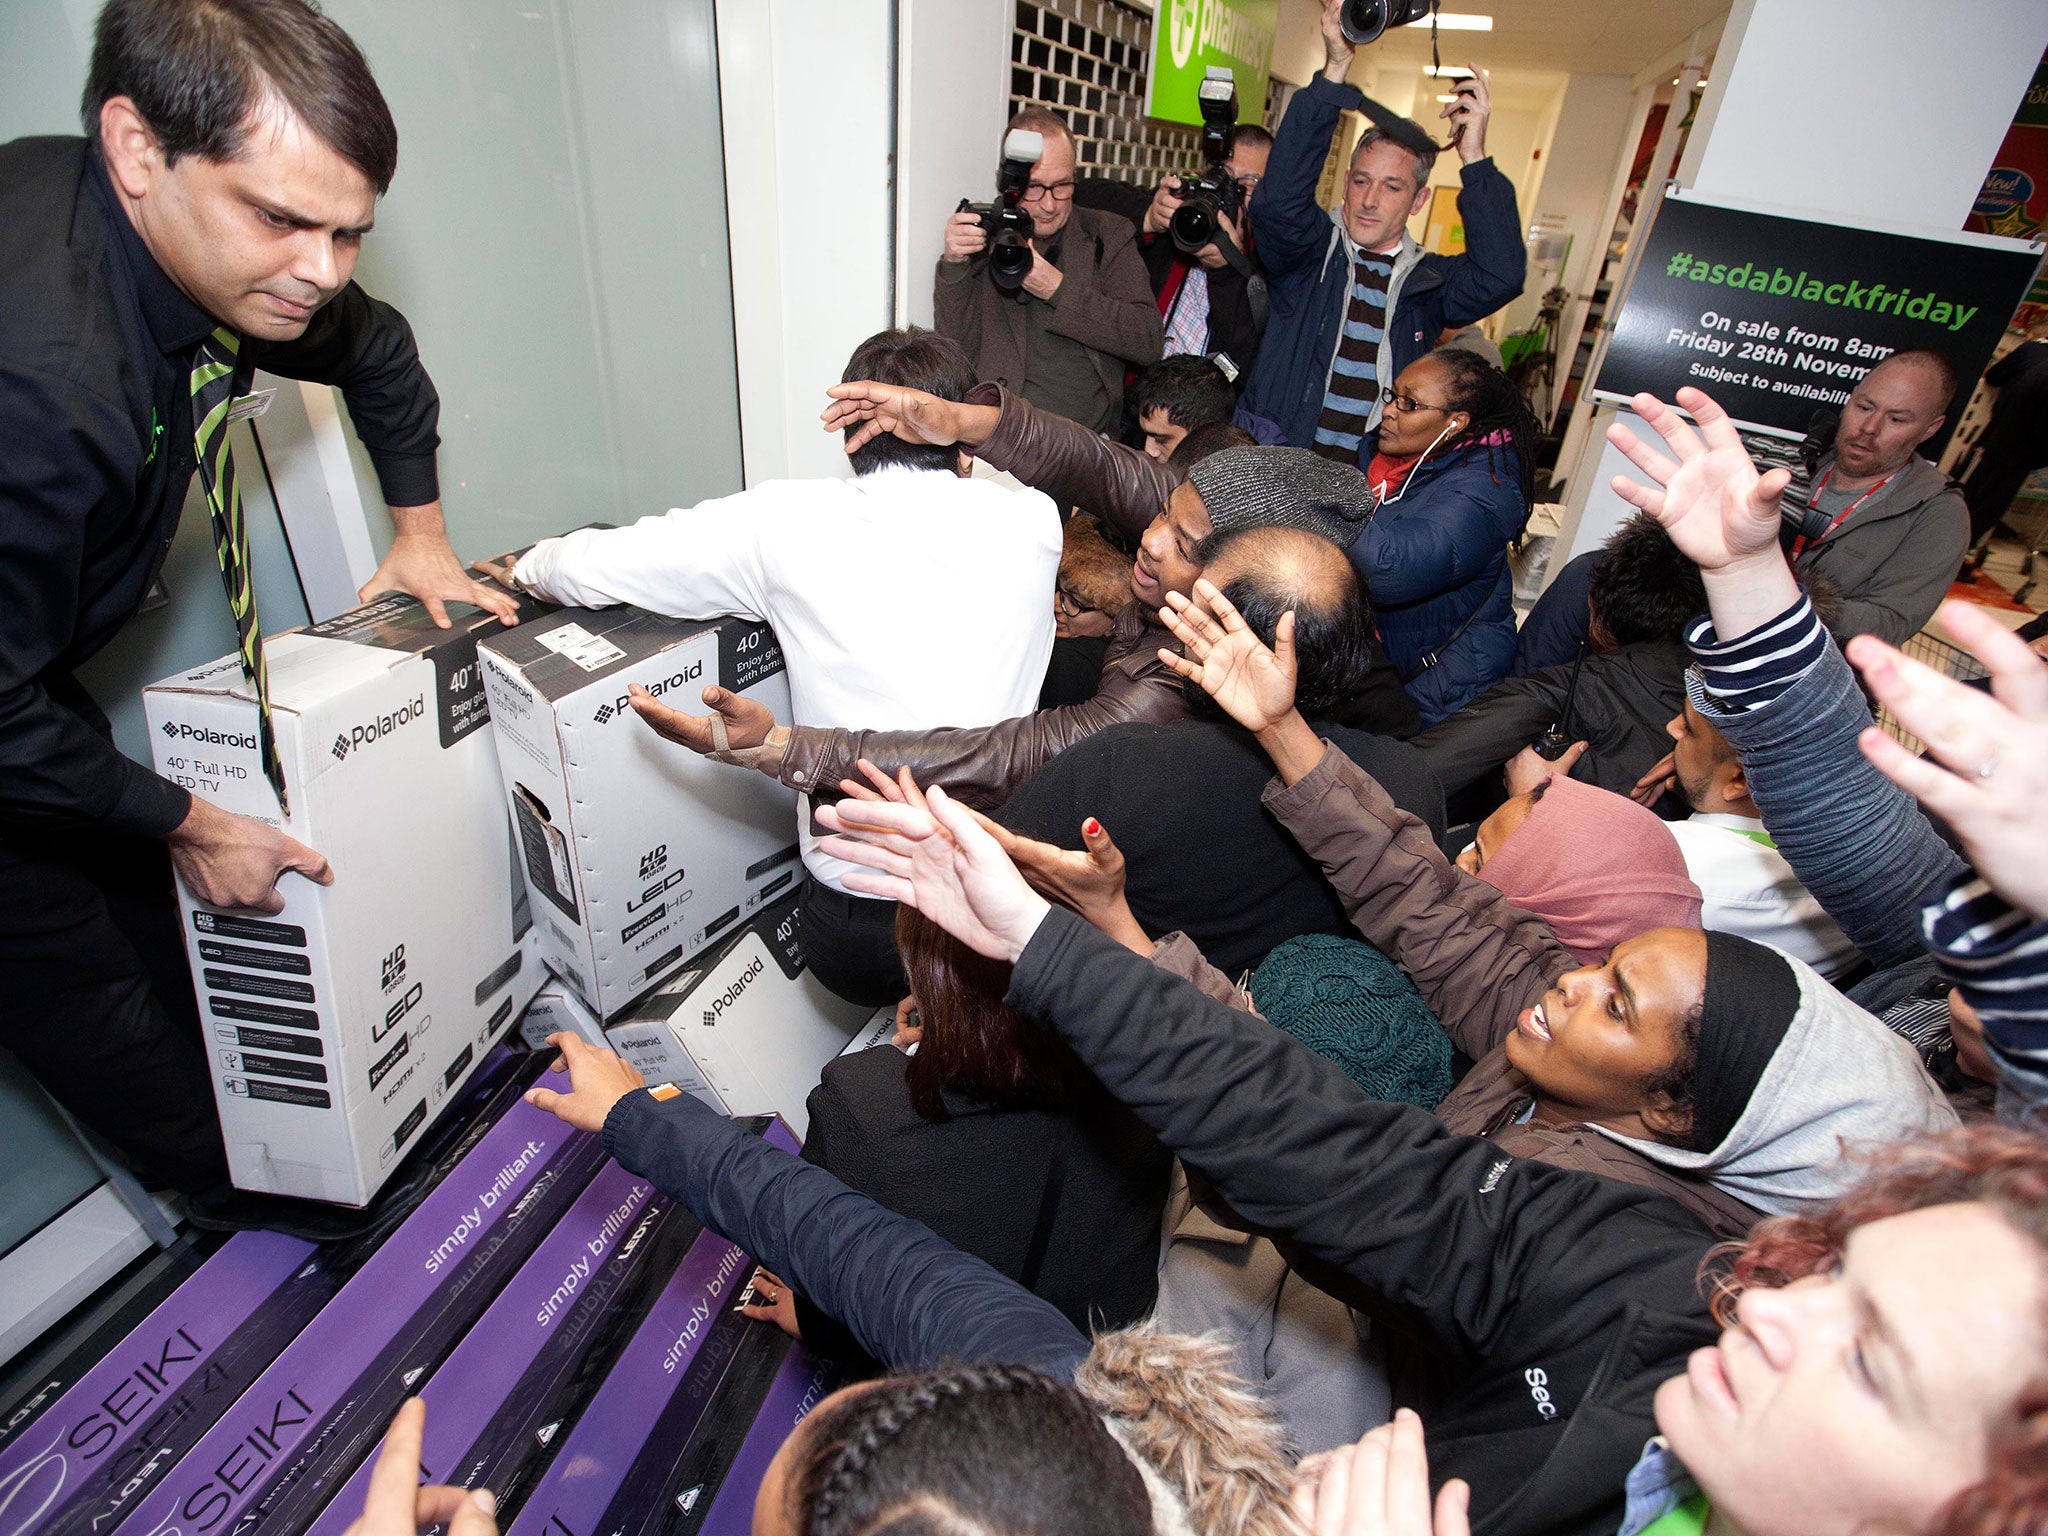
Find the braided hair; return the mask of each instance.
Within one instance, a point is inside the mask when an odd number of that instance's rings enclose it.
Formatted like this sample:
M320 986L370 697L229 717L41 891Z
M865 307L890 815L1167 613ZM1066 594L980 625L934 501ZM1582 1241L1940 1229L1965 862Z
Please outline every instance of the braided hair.
M1449 406L1470 416L1468 428L1445 446L1453 450L1483 444L1487 450L1489 467L1497 483L1503 476L1503 448L1512 450L1514 467L1525 507L1533 505L1535 452L1541 427L1515 384L1503 371L1473 351L1445 345L1428 354L1449 374ZM1497 434L1505 435L1506 443L1490 441Z
M1152 1508L1142 1477L1098 1415L1072 1385L1017 1365L957 1365L871 1383L824 1406L805 1428L804 1460L790 1475L792 1527L805 1536L1058 1536L1083 1529L1109 1536L1151 1536Z

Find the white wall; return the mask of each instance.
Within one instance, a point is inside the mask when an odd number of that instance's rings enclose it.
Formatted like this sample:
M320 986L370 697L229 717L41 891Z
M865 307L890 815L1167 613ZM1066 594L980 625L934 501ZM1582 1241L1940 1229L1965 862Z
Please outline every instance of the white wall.
M742 462L746 482L850 473L838 439L821 431L816 418L855 345L892 322L897 294L891 259L895 222L891 153L895 119L892 0L717 0L718 67L730 236Z
M1611 188L1618 171L1624 171L1634 149L1637 104L1628 77L1574 73L1566 82L1555 126L1545 155L1542 181L1527 223L1539 217L1559 219L1574 238L1563 278L1571 297L1561 317L1558 334L1559 388L1569 370L1604 258L1613 220Z
M897 273L895 312L899 323L932 325L935 272L945 223L963 196L981 202L993 196L1003 128L1008 118L1009 43L1014 9L1004 0L901 0L899 20Z
M1736 0L1678 180L1703 196L1799 206L1813 216L1959 230L2048 41L2048 7L2039 0L1978 0L1929 6L1925 0Z

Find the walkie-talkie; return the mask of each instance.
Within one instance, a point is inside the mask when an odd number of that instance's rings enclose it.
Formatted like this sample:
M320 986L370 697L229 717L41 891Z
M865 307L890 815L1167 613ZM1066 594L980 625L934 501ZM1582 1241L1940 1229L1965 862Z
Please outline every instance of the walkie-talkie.
M1588 654L1590 639L1582 640L1574 663L1563 708L1558 722L1547 729L1533 745L1535 752L1547 761L1557 761L1569 748L1575 739L1571 729L1573 706L1582 667Z

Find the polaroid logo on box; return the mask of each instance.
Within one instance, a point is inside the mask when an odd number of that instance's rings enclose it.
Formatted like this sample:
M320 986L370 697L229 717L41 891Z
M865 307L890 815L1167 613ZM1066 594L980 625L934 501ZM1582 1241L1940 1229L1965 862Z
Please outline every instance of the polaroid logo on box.
M725 992L711 1002L711 1006L703 1013L703 1023L708 1027L715 1025L719 1015L738 1000L750 984L761 975L764 969L764 962L757 957Z
M666 678L643 685L648 693L658 698L670 690L701 680L704 672L704 662L699 660ZM604 724L630 711L630 696L622 693L613 700L600 705L592 717L596 723Z
M357 750L386 737L398 729L422 717L424 713L424 696L420 695L396 711L385 714L338 734L330 750L337 761L345 759L352 750Z
M209 746L242 748L253 751L257 746L257 738L253 732L224 732L180 722L166 721L162 728L166 737L195 741Z

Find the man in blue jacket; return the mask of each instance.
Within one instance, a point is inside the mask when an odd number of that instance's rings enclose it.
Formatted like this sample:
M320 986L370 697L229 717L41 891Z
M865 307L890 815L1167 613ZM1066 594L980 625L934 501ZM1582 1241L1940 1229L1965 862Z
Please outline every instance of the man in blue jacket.
M1311 448L1347 463L1369 460L1380 417L1382 387L1435 345L1440 333L1490 315L1523 291L1526 265L1515 191L1484 150L1491 91L1483 74L1460 81L1446 112L1464 168L1459 203L1468 250L1457 257L1423 253L1406 232L1407 221L1424 206L1436 150L1426 133L1412 121L1367 129L1353 152L1340 206L1327 214L1316 201L1316 186L1341 109L1360 109L1363 94L1344 82L1354 53L1337 22L1342 0L1326 0L1322 21L1327 63L1321 75L1295 95L1281 124L1260 193L1260 253L1268 275L1270 310L1267 332L1239 408L1239 422L1264 440Z

